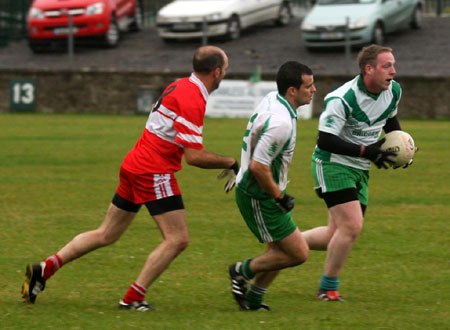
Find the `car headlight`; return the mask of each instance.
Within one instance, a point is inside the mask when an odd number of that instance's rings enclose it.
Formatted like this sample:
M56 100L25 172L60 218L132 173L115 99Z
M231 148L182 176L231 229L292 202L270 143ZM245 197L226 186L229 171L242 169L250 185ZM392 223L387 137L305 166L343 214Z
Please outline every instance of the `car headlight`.
M366 28L369 24L369 19L367 18L361 18L359 19L349 23L349 29L352 30L356 30Z
M312 24L307 21L304 20L301 25L301 30L306 31L312 31L316 30L316 29L315 25Z
M38 8L32 7L29 12L29 18L38 19L43 19L44 17L43 11L42 10Z
M100 2L99 2L88 6L86 9L86 15L92 15L99 14L103 13L104 9L104 3Z
M210 14L205 16L207 21L213 21L221 19L221 13L212 13L214 14Z

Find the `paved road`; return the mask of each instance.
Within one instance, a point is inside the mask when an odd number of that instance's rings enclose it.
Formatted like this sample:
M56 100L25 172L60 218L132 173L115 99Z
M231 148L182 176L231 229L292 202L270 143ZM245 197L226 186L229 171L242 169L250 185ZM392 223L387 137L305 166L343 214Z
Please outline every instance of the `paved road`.
M230 58L229 73L252 73L259 65L263 73L271 73L276 72L280 64L287 60L298 60L310 66L316 75L356 74L358 70L356 64L357 51L353 51L347 61L344 50L331 50L316 52L307 52L300 39L300 19L296 18L288 27L274 27L268 24L245 31L239 40L229 42L216 40L210 43L218 45L226 51ZM104 49L86 45L77 45L72 68L115 70L148 70L182 72L189 72L191 68L191 58L194 50L199 46L201 41L186 41L167 44L159 39L153 26L138 33L126 33L117 49ZM425 17L422 30L406 29L386 38L386 45L392 47L397 61L398 76L450 76L450 17ZM45 68L52 69L69 69L68 55L64 51L41 54L32 54L25 40L0 49L0 69L5 68L20 69L24 68L33 69Z

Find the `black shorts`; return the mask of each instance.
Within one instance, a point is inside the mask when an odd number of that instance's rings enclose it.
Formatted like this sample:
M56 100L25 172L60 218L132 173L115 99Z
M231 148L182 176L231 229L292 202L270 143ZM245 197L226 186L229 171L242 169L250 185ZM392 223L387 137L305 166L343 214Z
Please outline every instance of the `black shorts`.
M148 210L151 216L153 216L180 209L184 209L184 206L181 195L176 195L165 198L144 203ZM135 204L125 199L116 193L112 200L112 204L121 209L129 212L133 212L137 213L142 205L143 204Z
M320 188L316 188L316 192L320 198L324 199L325 202L328 208L330 208L336 205L356 200L359 200L357 190L354 188L350 188L332 192L323 193ZM367 206L360 203L362 210L363 216L367 207Z

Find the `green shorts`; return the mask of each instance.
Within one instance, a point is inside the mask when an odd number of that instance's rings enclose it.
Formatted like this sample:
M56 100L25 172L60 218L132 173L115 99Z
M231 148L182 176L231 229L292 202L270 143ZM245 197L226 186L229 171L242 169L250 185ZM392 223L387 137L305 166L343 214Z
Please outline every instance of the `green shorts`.
M243 217L248 227L258 239L262 243L276 242L288 236L296 230L297 226L292 218L292 211L287 213L283 213L276 204L274 199L272 198L261 200L253 198L242 191L241 189L237 188L236 191L236 202Z
M355 188L357 192L360 203L364 205L368 205L369 194L368 190L369 172L370 171L358 169L335 163L319 160L321 159L313 159L312 164L312 174L317 186L316 189L320 188L321 193L326 193L333 192L350 188Z

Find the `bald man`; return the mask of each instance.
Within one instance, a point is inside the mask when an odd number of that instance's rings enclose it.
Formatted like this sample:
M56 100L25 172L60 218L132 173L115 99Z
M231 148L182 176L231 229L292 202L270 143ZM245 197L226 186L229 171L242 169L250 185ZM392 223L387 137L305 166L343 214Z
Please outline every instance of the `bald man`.
M208 95L217 88L224 77L228 66L228 57L221 48L206 45L197 50L193 58L193 73L188 77L175 81L168 86L153 106L142 135L123 161L120 170L120 182L102 224L97 229L77 235L59 251L42 262L28 265L22 291L24 300L29 303L34 303L38 294L45 289L46 281L62 266L98 248L109 245L118 240L132 222L140 208L144 204L160 230L162 235L162 241L149 255L139 275L119 303L119 308L132 310L149 311L155 309L146 302L145 298L148 288L167 268L174 259L188 246L189 238L181 192L174 174L182 168L181 162L184 155L187 164L206 169L224 169L222 174L227 177L225 188L226 192L232 190L239 167L236 159L215 154L203 148L202 131Z

